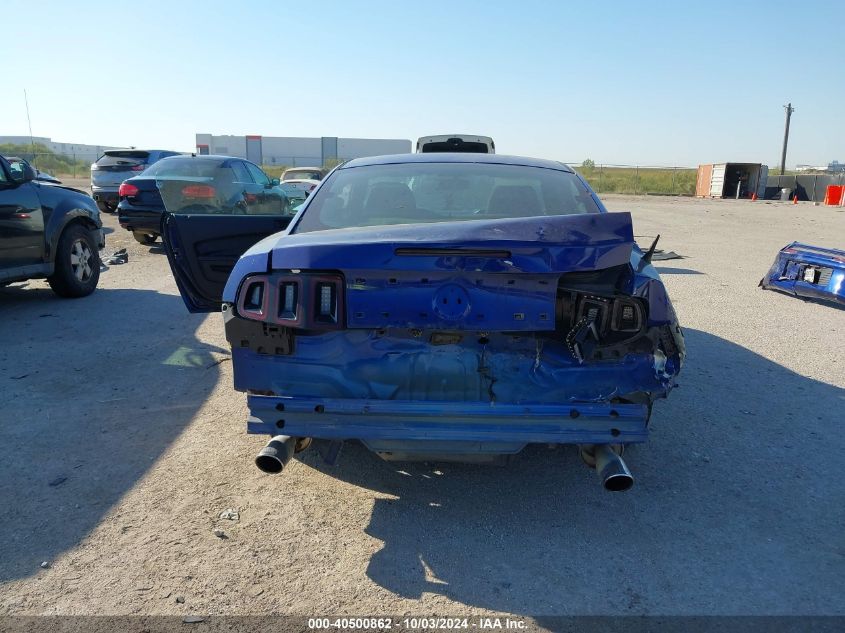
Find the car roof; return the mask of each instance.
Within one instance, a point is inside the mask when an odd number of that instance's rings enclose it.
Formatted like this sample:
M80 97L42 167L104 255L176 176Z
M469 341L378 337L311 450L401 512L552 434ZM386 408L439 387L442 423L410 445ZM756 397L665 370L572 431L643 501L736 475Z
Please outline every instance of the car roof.
M139 148L136 147L132 148L118 148L106 150L103 153L106 154L117 152L135 151L142 152L157 152L174 151L176 150L153 149L143 148Z
M387 155L357 158L344 163L339 169L344 169L376 165L422 163L462 163L495 164L535 167L574 173L570 167L561 162L550 160L497 154L475 153L462 153L436 152L434 153L416 153Z
M201 154L178 154L180 155L170 156L160 159L163 161L174 159L186 159L184 158L199 160L213 160L217 161L234 160L239 160L247 162L252 162L247 159L239 157L223 155Z
M284 173L288 172L297 171L324 171L323 167L314 166L312 167L305 166L303 167L292 167L285 170L284 169Z

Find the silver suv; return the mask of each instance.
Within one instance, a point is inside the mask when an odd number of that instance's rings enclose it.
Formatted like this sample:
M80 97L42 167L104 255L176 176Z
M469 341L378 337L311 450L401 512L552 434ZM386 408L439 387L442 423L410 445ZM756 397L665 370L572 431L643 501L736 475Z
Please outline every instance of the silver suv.
M118 190L123 181L138 175L152 164L165 157L179 155L179 152L163 150L141 150L132 148L123 150L108 150L91 165L91 187L92 195L101 211L111 213L116 210L119 199Z

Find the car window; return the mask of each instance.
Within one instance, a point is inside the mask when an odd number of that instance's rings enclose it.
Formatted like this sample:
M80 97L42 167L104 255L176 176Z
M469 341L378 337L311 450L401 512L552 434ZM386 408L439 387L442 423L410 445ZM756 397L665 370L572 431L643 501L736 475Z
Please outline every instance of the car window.
M153 177L187 176L204 177L213 177L220 168L221 160L198 159L191 157L185 157L183 158L169 158L158 161L144 171L144 176Z
M99 166L113 166L132 165L146 163L149 158L149 152L136 150L122 150L118 151L108 151L95 162Z
M322 173L316 170L290 170L284 173L282 180L307 179L320 180L322 177Z
M258 167L251 163L245 163L246 167L249 171L253 179L256 183L267 186L266 185L270 184L270 180L266 174Z
M235 175L235 181L241 183L247 183L252 184L254 181L250 174L246 165L240 161L232 161L231 165Z
M246 178L252 184L250 164L239 160L212 158L182 157L164 159L154 164L145 172L144 177L154 179L165 208L169 213L199 215L278 215L286 212L285 201L278 197L258 195L253 187L245 187L242 179Z
M8 177L7 177L5 172L5 168L0 163L0 183L4 183L8 182Z
M514 165L475 163L407 163L401 164L364 166L336 170L313 196L294 232L305 232L337 228L466 220L476 220L595 213L601 212L589 190L577 176L570 172L548 168Z

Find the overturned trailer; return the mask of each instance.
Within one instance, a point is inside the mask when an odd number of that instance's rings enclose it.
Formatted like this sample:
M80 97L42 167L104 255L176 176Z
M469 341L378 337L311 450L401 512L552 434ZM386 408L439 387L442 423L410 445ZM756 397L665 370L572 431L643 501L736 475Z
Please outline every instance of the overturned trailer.
M754 194L762 198L765 192L769 166L757 163L721 163L719 164L704 164L698 166L695 197L728 198L751 198Z

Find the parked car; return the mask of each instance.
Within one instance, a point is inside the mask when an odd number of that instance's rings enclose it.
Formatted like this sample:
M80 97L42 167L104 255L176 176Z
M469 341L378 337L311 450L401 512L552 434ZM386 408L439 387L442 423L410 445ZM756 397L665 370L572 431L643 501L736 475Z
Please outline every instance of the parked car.
M266 472L280 472L293 454L318 439L330 458L343 440L359 440L385 460L479 460L516 453L528 444L575 444L609 490L626 490L634 481L620 454L626 444L646 442L653 403L671 391L685 355L682 332L663 283L650 261L655 247L644 253L636 246L630 213L609 213L581 177L561 163L527 158L473 154L425 153L355 159L332 171L282 232L283 217L235 215L222 209L204 216L169 212L164 219L164 243L185 304L192 313L222 310L227 339L232 347L235 388L248 393L248 431L274 437L255 461Z
M167 196L168 208L174 210L204 212L209 209L221 213L290 215L292 206L287 194L280 188L278 179L271 179L254 163L235 157L208 155L180 155L160 160L139 175L125 181L119 189L118 219L121 226L132 232L136 240L143 244L153 244L160 233L160 221L166 206L162 196Z
M178 152L163 150L141 150L132 148L124 150L108 150L91 165L91 188L93 197L102 211L111 213L116 210L119 196L118 191L121 184L127 179L133 177L162 158L179 155Z
M63 297L81 297L93 292L98 282L100 270L99 250L105 245L99 211L93 199L84 192L60 185L43 183L37 180L37 171L26 161L17 157L10 161L0 156L0 285L35 278L46 278L55 293Z
M295 168L289 168L282 173L281 180L283 182L291 180L297 180L306 179L320 181L331 170L320 167L297 167Z
M462 134L450 134L421 137L417 140L416 149L417 153L447 152L476 153L482 153L495 154L495 145L492 137Z
M291 201L291 206L294 207L302 203L320 183L320 180L308 179L290 179L281 182L280 186Z

